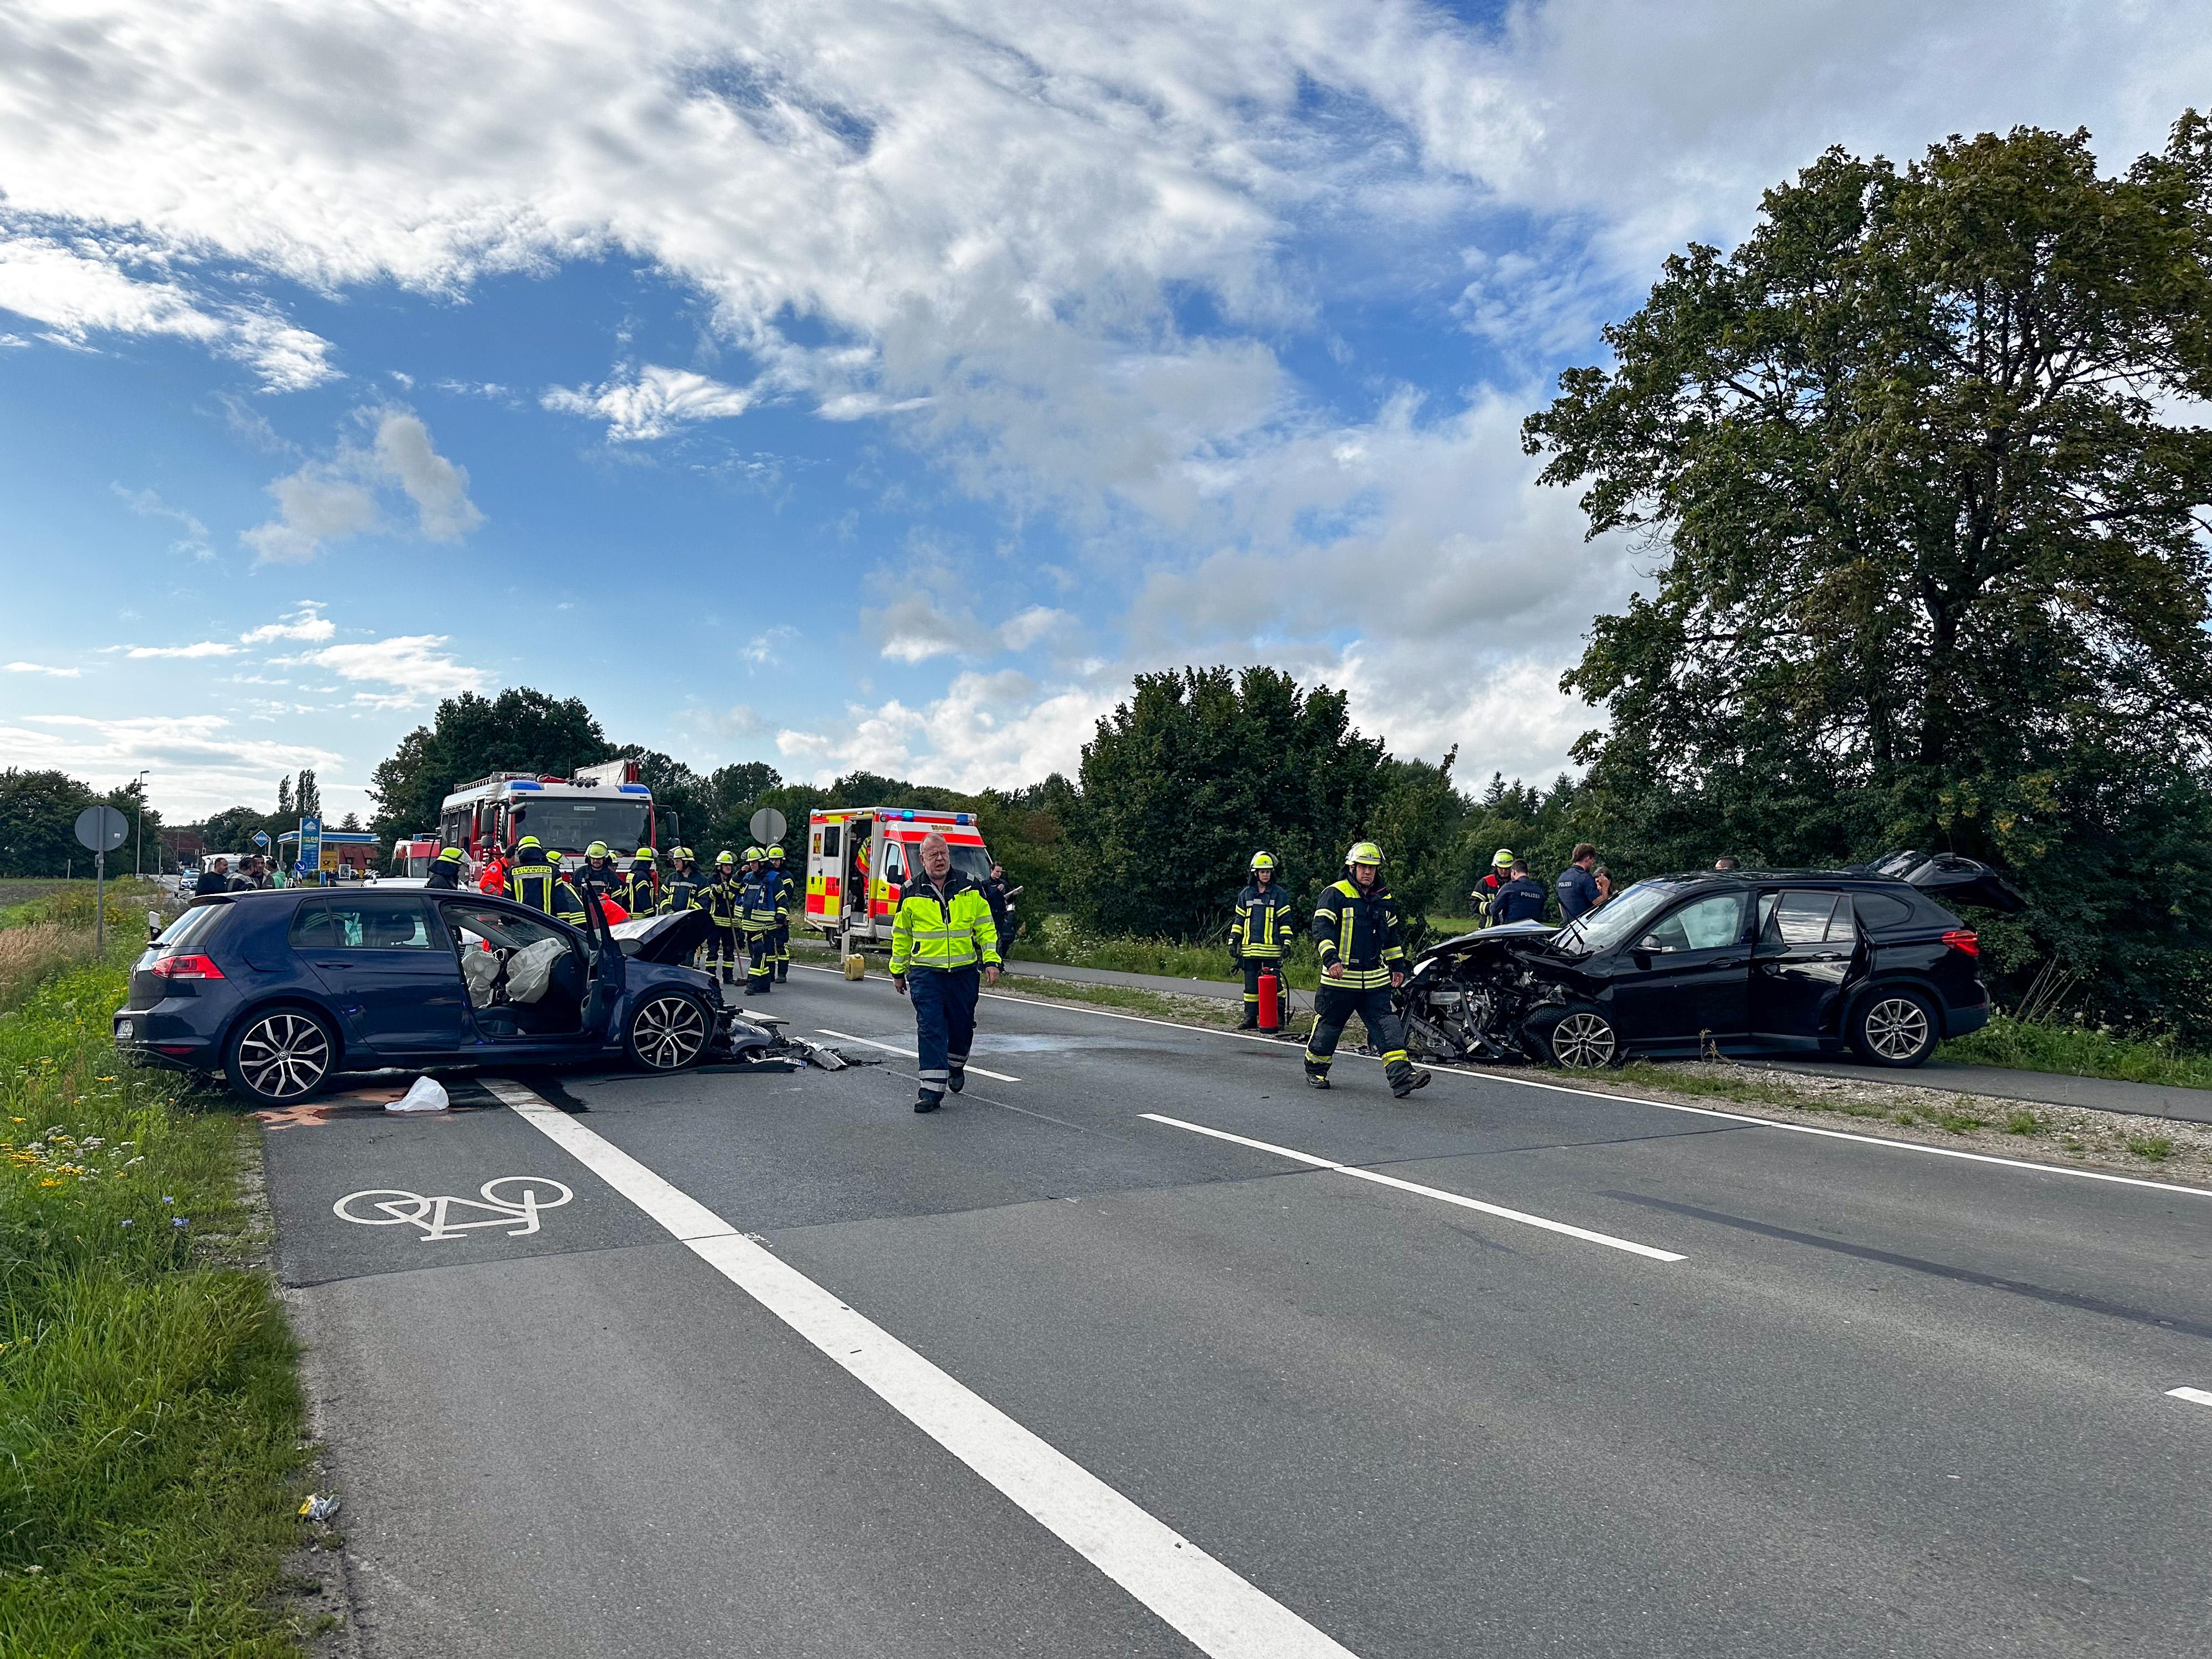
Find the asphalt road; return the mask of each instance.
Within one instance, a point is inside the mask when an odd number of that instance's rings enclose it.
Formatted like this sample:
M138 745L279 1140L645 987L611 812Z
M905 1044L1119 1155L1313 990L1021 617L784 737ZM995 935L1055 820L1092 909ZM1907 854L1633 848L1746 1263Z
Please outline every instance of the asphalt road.
M2203 1656L2212 1635L2212 1198L1457 1074L1397 1103L1372 1061L1343 1056L1332 1093L1302 1087L1295 1048L1073 1009L990 1000L968 1093L922 1118L902 1056L840 1073L527 1076L458 1089L454 1113L403 1119L341 1096L267 1134L278 1243L340 1491L362 1645L367 1654L895 1656ZM908 1012L886 987L801 970L766 1006L848 1049L912 1043Z

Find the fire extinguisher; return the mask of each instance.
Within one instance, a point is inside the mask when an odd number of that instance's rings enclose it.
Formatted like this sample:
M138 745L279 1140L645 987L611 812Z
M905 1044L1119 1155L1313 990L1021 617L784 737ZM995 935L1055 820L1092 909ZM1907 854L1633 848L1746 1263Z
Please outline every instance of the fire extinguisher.
M1257 979L1258 1010L1258 1027L1264 1035L1279 1035L1281 1024L1281 983L1277 968L1271 963L1261 966Z

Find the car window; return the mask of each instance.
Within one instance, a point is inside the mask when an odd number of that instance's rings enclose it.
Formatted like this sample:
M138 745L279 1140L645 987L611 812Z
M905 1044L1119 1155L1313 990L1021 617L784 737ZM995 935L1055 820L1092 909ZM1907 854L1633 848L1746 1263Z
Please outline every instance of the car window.
M1870 933L1881 932L1904 924L1911 919L1914 908L1910 902L1895 895L1861 891L1853 897L1859 922Z
M293 919L289 940L295 947L311 949L438 949L441 945L429 935L422 905L409 898L363 896L360 898L315 900L301 905Z
M886 842L881 879L895 886L901 884L904 878L904 858L902 845L896 842Z
M1741 936L1744 895L1731 891L1698 900L1670 914L1653 929L1650 937L1656 941L1652 948L1668 951L1719 948L1737 943Z
M1589 912L1561 931L1552 941L1552 948L1566 957L1584 956L1611 950L1640 935L1650 919L1681 890L1675 884L1662 881L1647 881L1634 884L1597 909Z
M1836 892L1795 891L1762 896L1760 939L1766 944L1798 945L1849 939L1852 935L1850 910Z
M566 939L568 935L547 922L491 906L453 902L441 907L442 920L454 942L468 949L484 945L504 949L521 949L549 938Z
M194 905L169 925L159 936L155 943L163 947L179 948L205 934L220 914L230 908L227 903L211 902Z

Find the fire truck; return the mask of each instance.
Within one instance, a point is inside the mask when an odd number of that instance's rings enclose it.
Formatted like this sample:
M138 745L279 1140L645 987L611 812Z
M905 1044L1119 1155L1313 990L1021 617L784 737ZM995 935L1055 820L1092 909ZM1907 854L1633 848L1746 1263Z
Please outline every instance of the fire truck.
M897 888L919 868L919 842L933 830L945 836L955 867L980 883L988 878L991 866L975 814L883 806L818 810L809 814L805 923L848 955L869 945L889 946Z
M621 858L629 858L636 848L662 846L655 806L649 787L639 781L635 760L620 760L580 769L570 779L532 773L498 772L458 787L442 803L438 830L442 844L463 846L478 866L495 852L507 854L524 834L535 835L543 846L579 860L592 842L603 842ZM678 827L673 811L667 812L672 847Z

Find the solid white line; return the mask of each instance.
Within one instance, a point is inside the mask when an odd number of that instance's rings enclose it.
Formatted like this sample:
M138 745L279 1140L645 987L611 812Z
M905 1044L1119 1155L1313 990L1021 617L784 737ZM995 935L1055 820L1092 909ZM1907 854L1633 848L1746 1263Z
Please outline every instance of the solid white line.
M1583 1098L1634 1103L1668 1111L1718 1118L1763 1127L1938 1157L2203 1198L2212 1198L2212 1189L1932 1146L1722 1110L1516 1077L1498 1072L1469 1072L1453 1067L1424 1065L1420 1068L1437 1075L1478 1082L1492 1082L1577 1096ZM1286 1045L1280 1040L1105 1010L1067 1001L1048 1005L1071 1012L1151 1024L1174 1030L1266 1043L1279 1049ZM1036 999L987 990L983 997L1036 1004ZM1354 1059L1379 1060L1379 1057L1353 1054Z
M2207 1406L2212 1406L2212 1391L2188 1387L2179 1387L2166 1391L2168 1396Z
M1153 1113L1143 1113L1141 1118L1262 1151L1321 1169L1394 1188L1458 1206L1659 1261L1672 1262L1686 1260L1684 1255L1411 1182L1371 1170L1349 1165L1283 1146Z
M1349 1650L1275 1601L931 1363L613 1145L518 1084L487 1082L496 1096L827 1356L1213 1659L1355 1659Z
M848 1041L859 1042L918 1060L918 1050L826 1028L817 1028L820 1033ZM1019 1079L985 1069L970 1062L964 1069L994 1079L1012 1083L1021 1082Z

